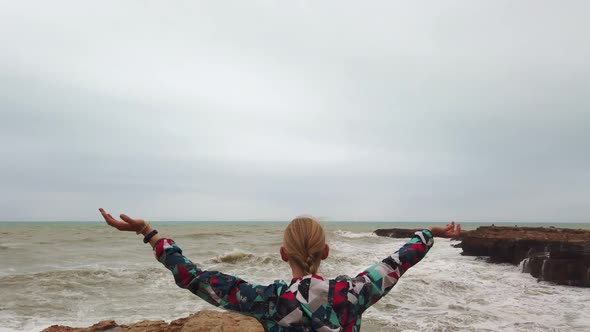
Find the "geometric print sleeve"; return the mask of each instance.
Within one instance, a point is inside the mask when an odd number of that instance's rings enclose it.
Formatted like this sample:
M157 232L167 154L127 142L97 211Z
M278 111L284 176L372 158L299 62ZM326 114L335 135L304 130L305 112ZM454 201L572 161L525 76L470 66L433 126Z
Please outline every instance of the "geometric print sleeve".
M415 232L415 234L407 243L394 253L380 262L369 267L352 279L352 289L351 291L358 294L359 314L363 312L389 292L397 282L400 277L411 267L418 263L426 254L433 245L433 234L427 229Z
M187 289L204 300L213 305L240 312L247 315L252 316L259 320L264 320L272 312L277 301L277 293L284 285L278 281L273 284L266 286L251 284L237 277L216 271L209 271L205 270L182 255L182 250L173 240L165 238L158 241L154 247L155 258L173 273L176 283L179 287Z

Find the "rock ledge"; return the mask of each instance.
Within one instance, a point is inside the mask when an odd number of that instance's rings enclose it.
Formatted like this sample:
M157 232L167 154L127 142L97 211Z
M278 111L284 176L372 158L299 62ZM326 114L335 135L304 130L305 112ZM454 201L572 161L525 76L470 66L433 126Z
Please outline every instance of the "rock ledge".
M220 312L208 310L204 310L185 318L181 318L168 323L162 320L156 321L151 321L147 320L127 325L120 325L112 320L106 320L85 328L80 328L57 325L53 325L41 331L44 332L207 332L211 331L236 332L262 332L264 331L261 325L256 319L232 312Z
M471 231L463 231L460 237L461 243L457 246L463 249L463 255L474 256L488 256L490 262L520 264L523 272L529 273L540 281L550 281L558 284L585 287L590 287L590 230L549 227L513 227L483 226ZM378 229L374 233L381 236L408 238L417 230L414 229Z
M558 284L585 287L590 287L590 231L579 229L532 227L500 227L486 226L463 234L461 246L463 250L463 255L476 256L489 256L492 262L519 264L522 262L522 268L523 272L529 273L541 281L551 281Z

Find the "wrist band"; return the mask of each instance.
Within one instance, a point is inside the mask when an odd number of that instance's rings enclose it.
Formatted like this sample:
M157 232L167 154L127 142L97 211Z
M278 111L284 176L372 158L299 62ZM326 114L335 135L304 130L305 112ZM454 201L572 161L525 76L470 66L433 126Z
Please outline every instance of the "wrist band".
M155 230L153 230L148 234L144 237L143 241L144 243L148 243L152 238L152 237L158 233L157 230L153 229Z
M149 222L146 222L144 226L141 230L137 231L136 230L136 234L140 234L142 232L149 226Z

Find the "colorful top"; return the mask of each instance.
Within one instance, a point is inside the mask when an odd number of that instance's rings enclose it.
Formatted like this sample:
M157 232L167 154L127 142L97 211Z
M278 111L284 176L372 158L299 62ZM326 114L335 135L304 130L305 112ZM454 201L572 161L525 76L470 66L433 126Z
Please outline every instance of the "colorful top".
M397 251L380 262L366 269L355 277L339 276L334 279L326 279L317 275L309 275L302 278L294 278L290 283L280 280L268 285L261 285L250 283L238 277L215 271L208 271L183 256L181 248L171 239L160 239L154 247L156 258L172 272L177 285L190 291L211 304L251 316L260 321L266 331L276 332L281 331L360 331L361 317L364 311L388 293L406 271L421 260L433 245L433 234L426 229L415 233L412 239Z

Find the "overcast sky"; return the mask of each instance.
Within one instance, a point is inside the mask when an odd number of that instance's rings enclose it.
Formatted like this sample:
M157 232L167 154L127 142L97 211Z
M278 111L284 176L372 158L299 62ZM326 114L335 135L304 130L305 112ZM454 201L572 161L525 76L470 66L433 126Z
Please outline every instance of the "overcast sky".
M590 222L590 1L436 1L417 3L386 1L103 1L91 3L76 1L1 1L0 9L0 220L98 220L97 207L152 220L288 220L300 214L311 214L327 220L469 221Z

